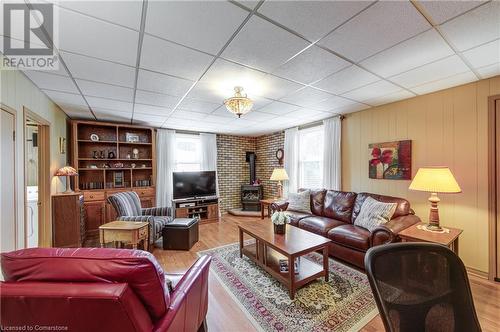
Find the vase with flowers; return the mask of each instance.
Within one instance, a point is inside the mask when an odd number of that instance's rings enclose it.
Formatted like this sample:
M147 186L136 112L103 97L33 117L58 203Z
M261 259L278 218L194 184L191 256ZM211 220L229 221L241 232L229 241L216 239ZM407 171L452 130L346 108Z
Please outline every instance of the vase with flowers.
M286 224L289 223L289 216L284 213L286 212L281 211L277 211L273 213L271 217L271 221L273 222L274 228L274 233L277 234L285 234L286 228Z

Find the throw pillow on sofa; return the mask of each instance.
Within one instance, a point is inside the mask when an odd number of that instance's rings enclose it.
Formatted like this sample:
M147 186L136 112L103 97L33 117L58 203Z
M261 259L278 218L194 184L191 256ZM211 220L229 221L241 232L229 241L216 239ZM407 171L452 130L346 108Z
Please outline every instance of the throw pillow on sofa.
M377 226L384 224L391 220L392 217L395 212L398 203L387 203L381 202L376 200L371 197L367 197L363 203L359 214L355 220L354 225L362 227L372 232Z
M288 197L288 202L289 204L287 210L291 210L296 211L307 213L311 213L310 202L310 190L306 190L298 193L290 193Z

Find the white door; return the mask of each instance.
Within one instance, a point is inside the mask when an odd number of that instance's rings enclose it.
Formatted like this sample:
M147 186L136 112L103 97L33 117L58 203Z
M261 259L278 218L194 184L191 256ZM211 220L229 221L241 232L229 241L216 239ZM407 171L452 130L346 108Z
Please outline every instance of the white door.
M16 209L15 202L15 138L14 134L15 130L15 118L13 114L1 108L0 129L0 154L1 158L0 167L0 212L1 216L0 221L0 252L10 251L16 249L16 217L15 213Z

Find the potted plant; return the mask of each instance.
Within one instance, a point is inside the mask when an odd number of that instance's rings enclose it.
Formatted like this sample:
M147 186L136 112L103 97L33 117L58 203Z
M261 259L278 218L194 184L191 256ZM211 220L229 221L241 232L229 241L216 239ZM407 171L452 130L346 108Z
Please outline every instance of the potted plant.
M275 211L271 217L274 227L274 233L277 234L285 234L286 229L286 225L289 221L289 216L284 213L286 212L280 211Z

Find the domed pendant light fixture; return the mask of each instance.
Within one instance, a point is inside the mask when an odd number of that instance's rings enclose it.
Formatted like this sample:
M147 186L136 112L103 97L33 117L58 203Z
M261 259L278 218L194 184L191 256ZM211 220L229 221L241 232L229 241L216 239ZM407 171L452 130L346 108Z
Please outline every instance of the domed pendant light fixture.
M244 114L248 113L251 109L253 105L253 101L247 97L247 95L243 93L243 88L236 86L234 89L235 93L233 97L229 98L224 101L224 105L226 106L227 110L236 115L240 118Z

